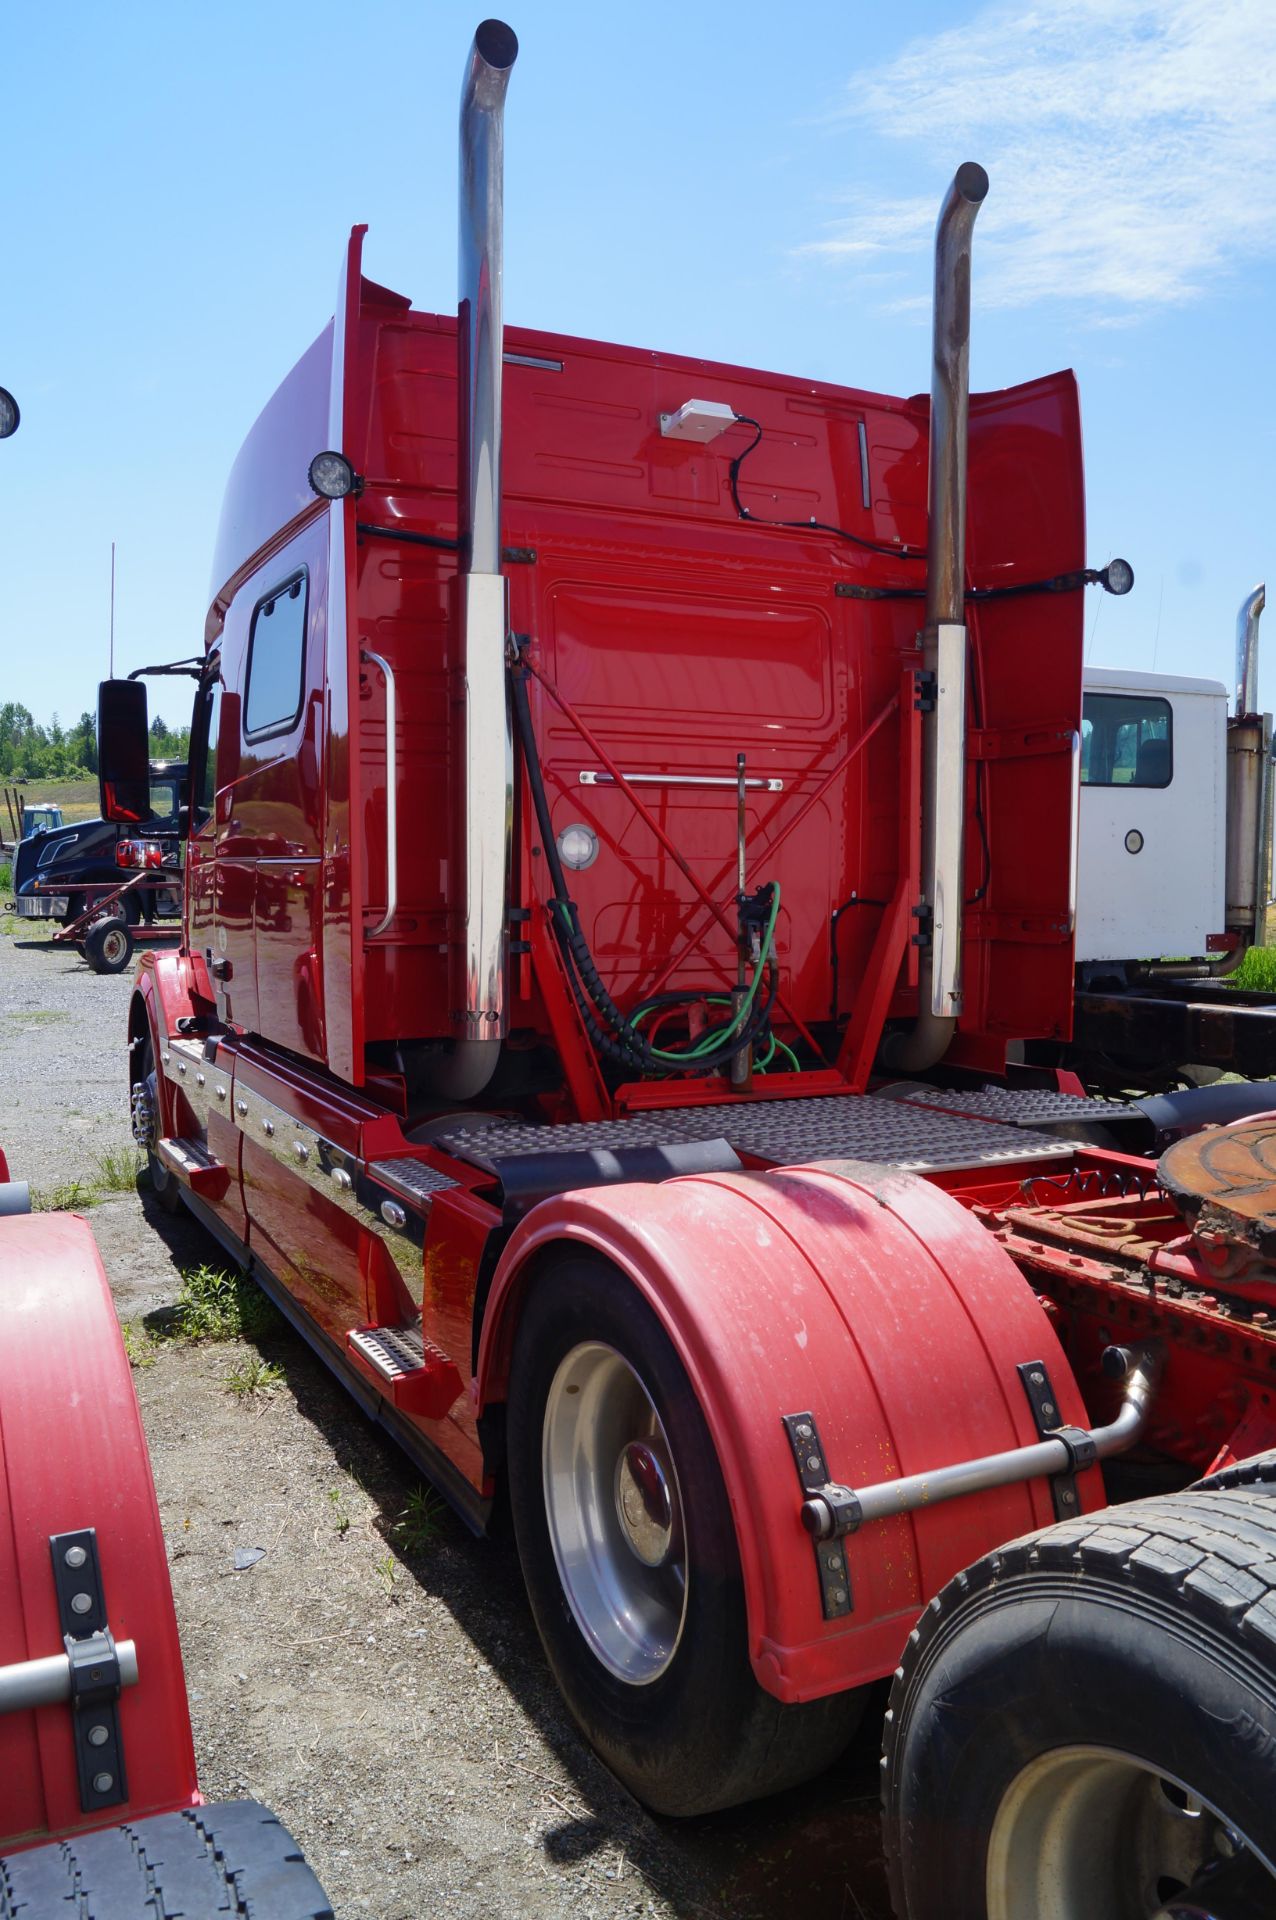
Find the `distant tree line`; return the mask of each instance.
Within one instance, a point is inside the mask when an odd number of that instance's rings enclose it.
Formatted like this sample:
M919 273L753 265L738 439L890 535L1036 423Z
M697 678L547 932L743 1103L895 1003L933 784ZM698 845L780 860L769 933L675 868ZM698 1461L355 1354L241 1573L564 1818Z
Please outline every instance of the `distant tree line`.
M0 703L0 779L26 785L44 779L64 780L97 775L96 715L85 711L71 729L64 728L56 712L47 726L36 722L28 709L16 702ZM189 727L172 730L158 714L150 724L151 758L185 760L189 747Z

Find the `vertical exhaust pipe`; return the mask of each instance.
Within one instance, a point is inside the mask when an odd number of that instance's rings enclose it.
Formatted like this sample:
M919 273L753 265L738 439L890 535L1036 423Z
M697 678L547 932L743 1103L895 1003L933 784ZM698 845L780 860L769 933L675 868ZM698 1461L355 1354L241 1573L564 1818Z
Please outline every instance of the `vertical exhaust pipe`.
M1239 720L1258 711L1259 622L1265 607L1265 583L1259 583L1242 603L1238 613L1236 644L1236 680L1234 718Z
M887 1036L882 1059L892 1069L923 1072L944 1056L961 1009L961 965L964 849L967 643L964 604L972 238L975 219L989 189L988 175L978 163L966 162L958 169L941 206L935 237L928 496L928 565L924 631L922 635L923 669L934 675L934 708L923 721L922 894L930 919L930 943L920 949L918 1014L912 1029Z
M501 571L501 459L503 312L503 118L506 89L518 50L517 36L504 22L490 18L478 25L467 63L460 104L458 376L459 412L458 513L461 554L458 588L464 691L464 920L460 989L453 1015L456 1038L441 1090L451 1098L468 1098L488 1083L508 1027L506 933L513 785L512 738L506 685L507 585Z

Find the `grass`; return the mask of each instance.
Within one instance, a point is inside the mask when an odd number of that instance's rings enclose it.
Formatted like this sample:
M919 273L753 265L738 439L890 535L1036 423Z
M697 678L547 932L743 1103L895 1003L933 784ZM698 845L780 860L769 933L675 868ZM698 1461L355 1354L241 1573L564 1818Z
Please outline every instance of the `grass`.
M1276 947L1252 947L1247 952L1239 968L1228 977L1228 984L1235 988L1251 992L1276 993Z
M99 1191L90 1183L75 1178L48 1189L33 1188L31 1193L32 1209L36 1212L69 1211L83 1211L93 1206L100 1196Z
M34 1211L83 1211L108 1194L134 1192L143 1169L143 1157L131 1143L126 1146L107 1149L97 1156L91 1174L79 1176L47 1189L32 1189L32 1203Z
M419 1486L408 1493L406 1505L393 1524L391 1532L395 1544L408 1555L421 1554L437 1541L441 1535L446 1512L445 1506L441 1499L429 1489Z
M121 1323L121 1333L126 1356L132 1369L143 1371L153 1367L158 1357L161 1343L146 1329L130 1322Z
M140 1150L131 1144L125 1147L109 1149L96 1157L93 1184L100 1193L133 1192L144 1164L144 1158Z
M183 1271L181 1289L174 1305L148 1317L148 1327L174 1339L218 1342L241 1338L253 1340L277 1331L280 1323L276 1310L246 1275L207 1264Z
M375 1563L375 1571L385 1586L387 1603L393 1603L396 1598L395 1588L399 1573L399 1566L392 1553Z
M10 1012L5 1015L7 1019L20 1023L24 1026L53 1024L71 1018L70 1012L65 1010L37 1009Z
M284 1380L284 1373L281 1367L254 1354L227 1374L224 1383L225 1389L242 1400L268 1397L278 1391Z
M351 1516L345 1502L344 1490L340 1488L329 1488L327 1492L327 1497L333 1511L335 1529L340 1536L344 1536L349 1530L352 1523Z

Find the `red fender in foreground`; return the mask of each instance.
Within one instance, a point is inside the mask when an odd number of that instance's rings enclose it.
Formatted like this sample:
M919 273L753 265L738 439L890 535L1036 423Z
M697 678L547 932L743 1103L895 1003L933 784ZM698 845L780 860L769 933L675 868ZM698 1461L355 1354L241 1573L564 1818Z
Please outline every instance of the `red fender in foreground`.
M1045 1481L1014 1485L868 1525L845 1541L853 1607L844 1619L823 1620L813 1546L799 1523L801 1492L782 1415L813 1412L832 1479L855 1487L1036 1441L1038 1436L1016 1366L1023 1361L1045 1361L1064 1422L1089 1424L1068 1360L1034 1294L1011 1259L964 1207L921 1178L859 1163L833 1162L782 1171L707 1176L565 1194L537 1206L514 1234L497 1271L484 1324L476 1383L480 1407L503 1399L521 1294L536 1278L537 1264L566 1240L614 1262L657 1313L680 1356L711 1430L737 1526L750 1629L750 1655L759 1684L785 1702L807 1699L889 1675L922 1607L956 1572L1000 1543L1055 1519ZM1083 1509L1103 1504L1101 1475L1093 1468L1077 1482Z
M116 1640L136 1643L139 1682L120 1694L119 1716L129 1798L107 1818L122 1821L200 1804L179 1642L162 1532L137 1401L104 1271L87 1223L74 1215L48 1214L7 1218L0 1233L0 1666L63 1652L48 1536L95 1527L109 1624ZM68 1703L0 1714L0 1838L9 1846L102 1826L104 1814L81 1811Z

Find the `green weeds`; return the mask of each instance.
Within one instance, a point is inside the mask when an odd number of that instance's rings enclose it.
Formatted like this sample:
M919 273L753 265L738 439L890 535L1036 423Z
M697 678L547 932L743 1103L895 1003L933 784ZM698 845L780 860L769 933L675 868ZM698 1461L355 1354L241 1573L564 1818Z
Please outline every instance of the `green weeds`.
M90 1183L75 1178L48 1189L31 1189L32 1209L37 1212L70 1211L83 1211L93 1206L100 1196L98 1189Z
M391 1537L400 1550L411 1556L423 1553L439 1539L447 1510L441 1499L429 1489L419 1486L409 1492L406 1505L391 1527Z
M130 1192L135 1190L144 1163L141 1151L131 1144L126 1147L110 1149L98 1155L95 1164L93 1184L99 1193Z
M344 1489L331 1487L327 1492L327 1498L332 1508L335 1529L339 1536L343 1536L350 1530L352 1518L346 1505Z
M276 1310L245 1274L205 1264L185 1271L177 1300L171 1309L162 1310L147 1321L169 1336L191 1341L255 1340L278 1331L280 1323Z
M1227 977L1227 982L1232 987L1251 992L1276 993L1276 947L1251 947L1236 972Z
M266 1399L279 1390L285 1378L281 1367L254 1354L226 1375L224 1384L227 1391L242 1400L258 1398Z

